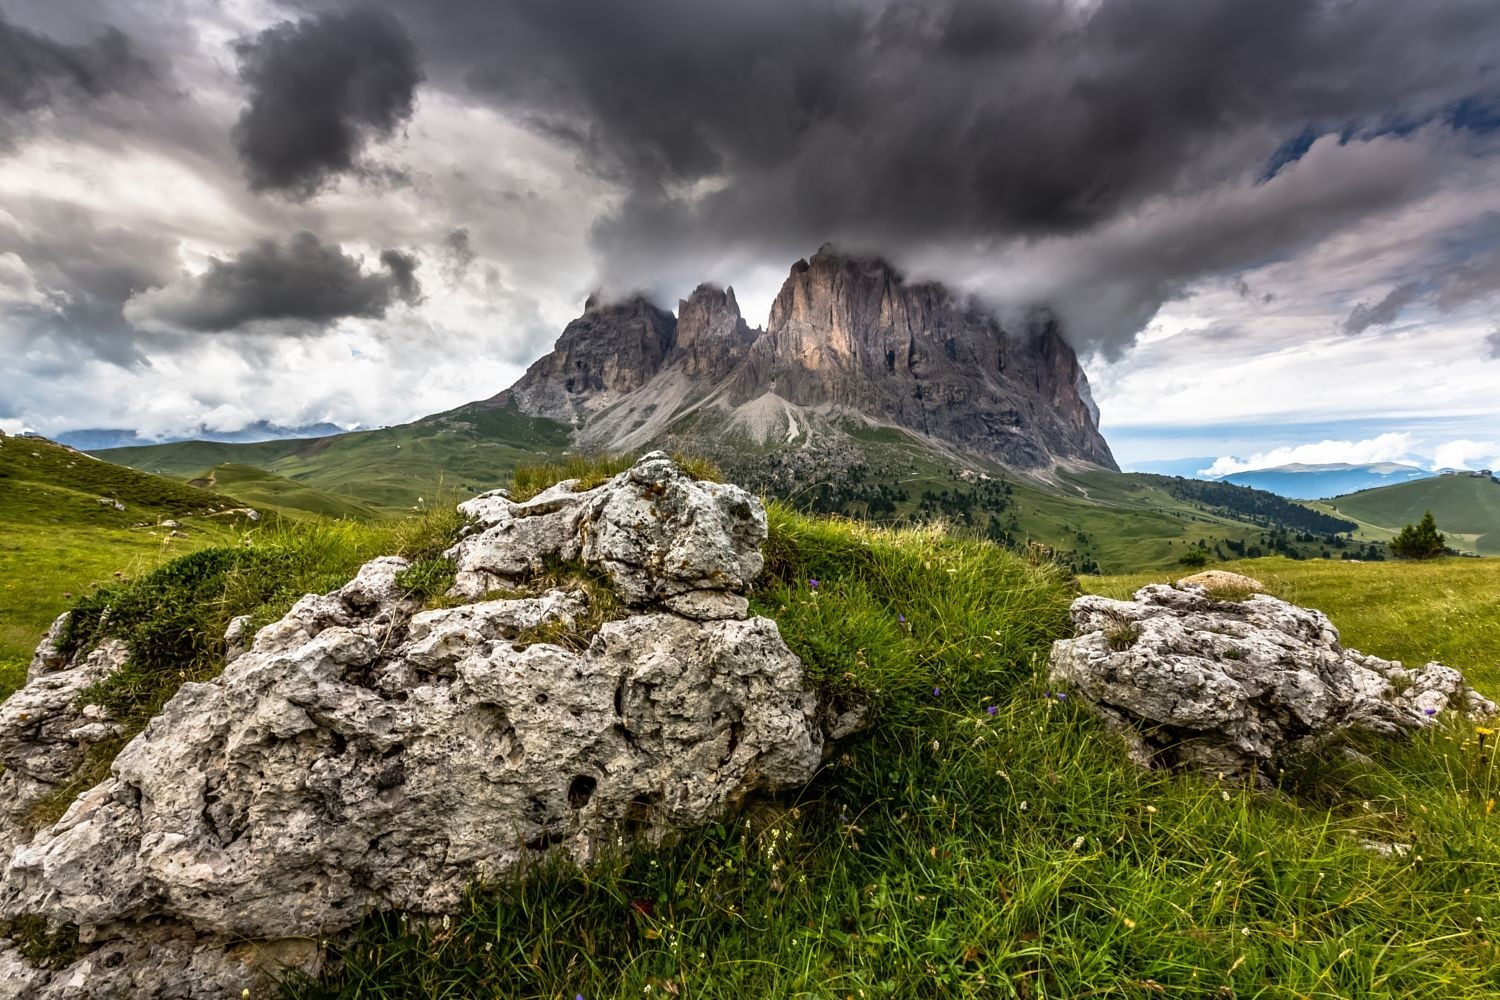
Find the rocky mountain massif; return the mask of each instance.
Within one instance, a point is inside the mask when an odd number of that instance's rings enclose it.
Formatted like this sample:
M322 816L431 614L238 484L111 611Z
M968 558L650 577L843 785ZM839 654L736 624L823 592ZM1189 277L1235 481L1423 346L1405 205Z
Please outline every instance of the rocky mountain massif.
M1022 470L1046 470L1060 463L1116 468L1101 434L1085 376L1051 313L1037 309L1010 327L984 308L936 283L909 283L884 260L843 255L826 247L809 260L797 261L775 301L765 330L747 326L732 291L702 284L672 315L640 297L607 305L591 299L584 314L565 329L553 352L539 360L514 386L491 401L569 425L579 447L623 452L651 444L679 445L718 456L776 446L836 448L850 428L893 428L909 433L940 453Z

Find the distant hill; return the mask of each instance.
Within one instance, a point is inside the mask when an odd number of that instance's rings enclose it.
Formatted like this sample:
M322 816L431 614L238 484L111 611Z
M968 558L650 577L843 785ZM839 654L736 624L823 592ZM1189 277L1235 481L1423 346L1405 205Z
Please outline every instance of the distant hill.
M237 499L111 463L43 438L4 436L0 438L0 526L17 524L122 527L196 515L208 515L244 505Z
M377 519L382 513L378 509L354 499L331 494L249 465L225 463L215 466L189 481L189 485L204 489L227 492L253 506L277 508L285 512L300 512L326 517L351 519L365 521Z
M1260 489L1293 499L1323 499L1375 488L1429 478L1437 474L1413 466L1396 463L1368 464L1294 464L1235 473L1222 477L1219 481Z
M227 465L255 468L318 492L377 508L408 509L423 499L434 499L440 491L467 496L505 484L517 464L554 457L569 449L569 429L553 420L524 416L513 406L481 401L395 427L341 433L328 437L237 444L196 441L102 450L99 457L147 471L186 480L206 477L207 471Z
M1419 520L1425 512L1431 511L1440 529L1449 535L1449 544L1458 549L1490 555L1500 554L1500 483L1489 477L1457 472L1341 496L1318 506L1369 525L1392 532Z
M190 440L227 443L250 443L273 440L322 437L344 433L344 428L328 422L303 425L296 427L285 427L262 420L233 431L211 430L202 425L192 433L155 438L142 436L135 430L112 428L90 428L58 433L54 438L58 443L86 451L150 445Z

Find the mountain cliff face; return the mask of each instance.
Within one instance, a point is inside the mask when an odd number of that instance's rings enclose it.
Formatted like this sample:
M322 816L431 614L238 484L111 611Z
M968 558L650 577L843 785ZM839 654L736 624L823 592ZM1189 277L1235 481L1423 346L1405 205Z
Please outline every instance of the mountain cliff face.
M508 394L527 413L571 422L580 445L625 450L664 440L718 454L734 440L802 446L818 436L837 435L848 422L907 431L942 451L977 456L1014 469L1045 469L1059 462L1081 462L1115 469L1082 369L1049 312L1035 311L1014 327L937 283L908 283L884 260L843 255L828 248L794 265L774 303L765 331L748 327L731 290L702 285L680 303L676 319L639 298L603 308L594 303L564 331L553 353L538 361Z

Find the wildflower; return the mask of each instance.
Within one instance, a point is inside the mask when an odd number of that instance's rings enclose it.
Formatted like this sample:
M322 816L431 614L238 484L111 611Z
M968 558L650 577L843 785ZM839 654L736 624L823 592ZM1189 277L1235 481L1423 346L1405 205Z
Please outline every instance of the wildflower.
M941 694L941 688L935 686L932 691L933 697L939 697Z
M997 715L998 711L998 707L995 705L989 705L986 709L988 715L992 717Z
M1027 812L1029 809L1029 803L1023 800L1023 801L1019 803L1018 810L1021 812Z
M898 614L898 624L906 624L906 618L904 614Z
M1437 709L1433 707L1428 707L1424 709L1424 714L1429 717L1435 716L1437 712Z
M1154 814L1159 810L1153 805L1146 805L1146 812L1149 814Z
M1062 692L1058 692L1056 695L1056 699L1059 701L1064 701L1067 697L1066 693Z
M809 588L815 590L819 588L820 582L817 578L812 578L808 580L808 584Z

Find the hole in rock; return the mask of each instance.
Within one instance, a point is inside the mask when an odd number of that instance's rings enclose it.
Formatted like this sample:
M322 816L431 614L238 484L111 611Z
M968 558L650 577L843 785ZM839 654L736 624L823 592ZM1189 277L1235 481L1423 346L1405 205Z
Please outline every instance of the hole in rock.
M587 805L597 787L597 779L587 775L579 775L572 779L567 792L567 796L570 807L575 810L580 810Z
M547 704L549 700L549 696L544 692L540 692L536 694L535 699L536 704L541 705Z

